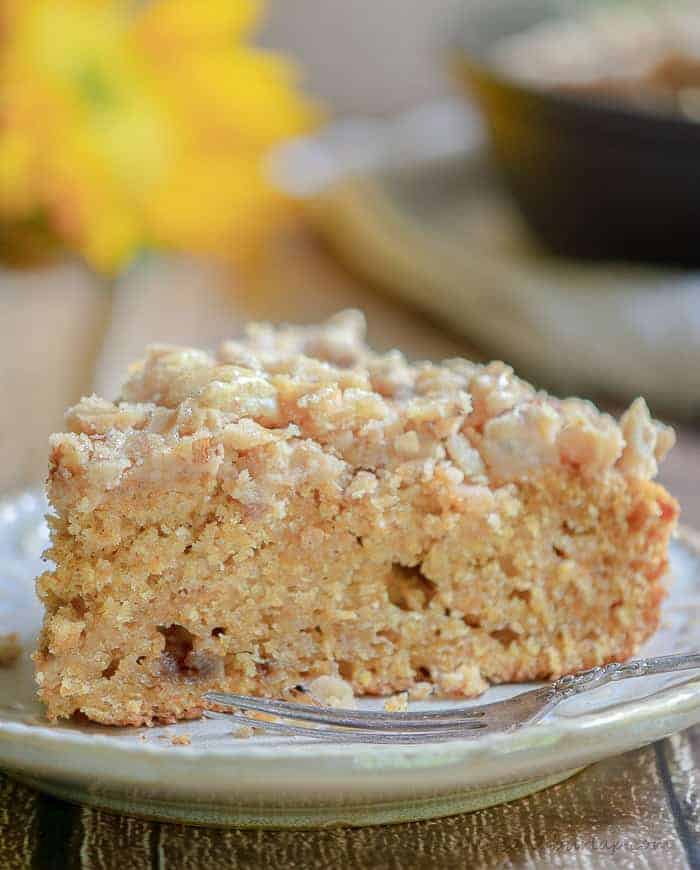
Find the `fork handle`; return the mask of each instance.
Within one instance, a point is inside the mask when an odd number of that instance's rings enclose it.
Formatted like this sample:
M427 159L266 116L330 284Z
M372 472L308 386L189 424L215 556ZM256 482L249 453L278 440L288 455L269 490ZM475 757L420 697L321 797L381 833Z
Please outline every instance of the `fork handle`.
M550 689L550 700L555 702L609 683L625 679L650 675L668 674L686 670L700 668L700 653L689 653L645 658L623 663L616 662L592 668L578 673L563 676L553 683Z

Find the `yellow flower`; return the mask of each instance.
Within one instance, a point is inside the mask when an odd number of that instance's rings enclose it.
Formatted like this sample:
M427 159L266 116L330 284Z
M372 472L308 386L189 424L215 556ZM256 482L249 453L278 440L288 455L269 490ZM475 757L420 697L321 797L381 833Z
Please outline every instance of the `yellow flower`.
M158 0L149 4L111 0L0 0L0 220L8 222L44 213L55 232L99 269L113 270L128 262L141 247L160 247L238 257L254 248L287 207L281 196L267 182L264 170L265 155L279 141L307 130L315 120L315 110L296 90L296 71L282 59L243 43L258 16L259 4L248 0Z

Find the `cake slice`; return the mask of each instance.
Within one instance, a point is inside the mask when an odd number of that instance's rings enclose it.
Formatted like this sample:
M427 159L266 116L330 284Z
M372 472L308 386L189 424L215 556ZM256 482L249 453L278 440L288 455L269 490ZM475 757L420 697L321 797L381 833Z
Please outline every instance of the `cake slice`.
M409 364L400 353L374 354L364 345L364 321L358 312L344 312L320 327L251 326L244 340L225 342L216 356L194 349L155 345L131 370L117 402L88 397L66 413L68 433L52 435L49 482L52 570L37 580L46 615L35 658L39 692L51 719L80 713L102 724L139 725L200 716L204 691L215 690L288 697L323 674L349 682L356 695L385 695L407 689L415 696L475 696L491 684L545 678L631 656L658 625L669 538L679 510L671 495L650 480L675 437L670 429L652 420L643 399L636 400L618 423L580 399L558 400L536 391L500 362L481 366L465 360Z

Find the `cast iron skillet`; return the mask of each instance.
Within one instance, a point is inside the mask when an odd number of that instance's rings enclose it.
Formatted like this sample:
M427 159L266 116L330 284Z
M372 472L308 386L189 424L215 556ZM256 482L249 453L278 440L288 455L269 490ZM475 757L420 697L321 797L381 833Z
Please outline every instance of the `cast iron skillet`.
M467 85L487 121L493 155L522 213L541 240L554 252L577 257L645 260L700 265L700 123L678 116L654 114L596 97L567 94L512 80L488 64L488 49L497 38L522 31L536 23L578 5L554 0L489 0L479 3L466 2L452 23L451 40L454 67L461 81Z

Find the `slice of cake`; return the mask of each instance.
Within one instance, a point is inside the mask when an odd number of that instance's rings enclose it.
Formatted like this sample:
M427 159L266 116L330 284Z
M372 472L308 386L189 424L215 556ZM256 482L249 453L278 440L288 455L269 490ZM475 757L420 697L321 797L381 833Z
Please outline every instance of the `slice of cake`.
M536 391L501 363L408 363L400 353L376 354L365 348L362 315L346 311L319 328L250 327L245 340L225 342L216 356L194 349L156 346L132 369L117 402L89 397L67 412L68 433L52 435L49 483L53 570L37 580L47 613L36 656L38 687L51 719L81 713L101 723L138 725L200 716L208 689L286 697L323 674L345 680L357 694L478 695L489 683L544 678L630 656L658 625L669 538L678 514L675 500L651 479L674 438L672 431L651 419L643 399L637 400L618 422L579 399L558 400Z

